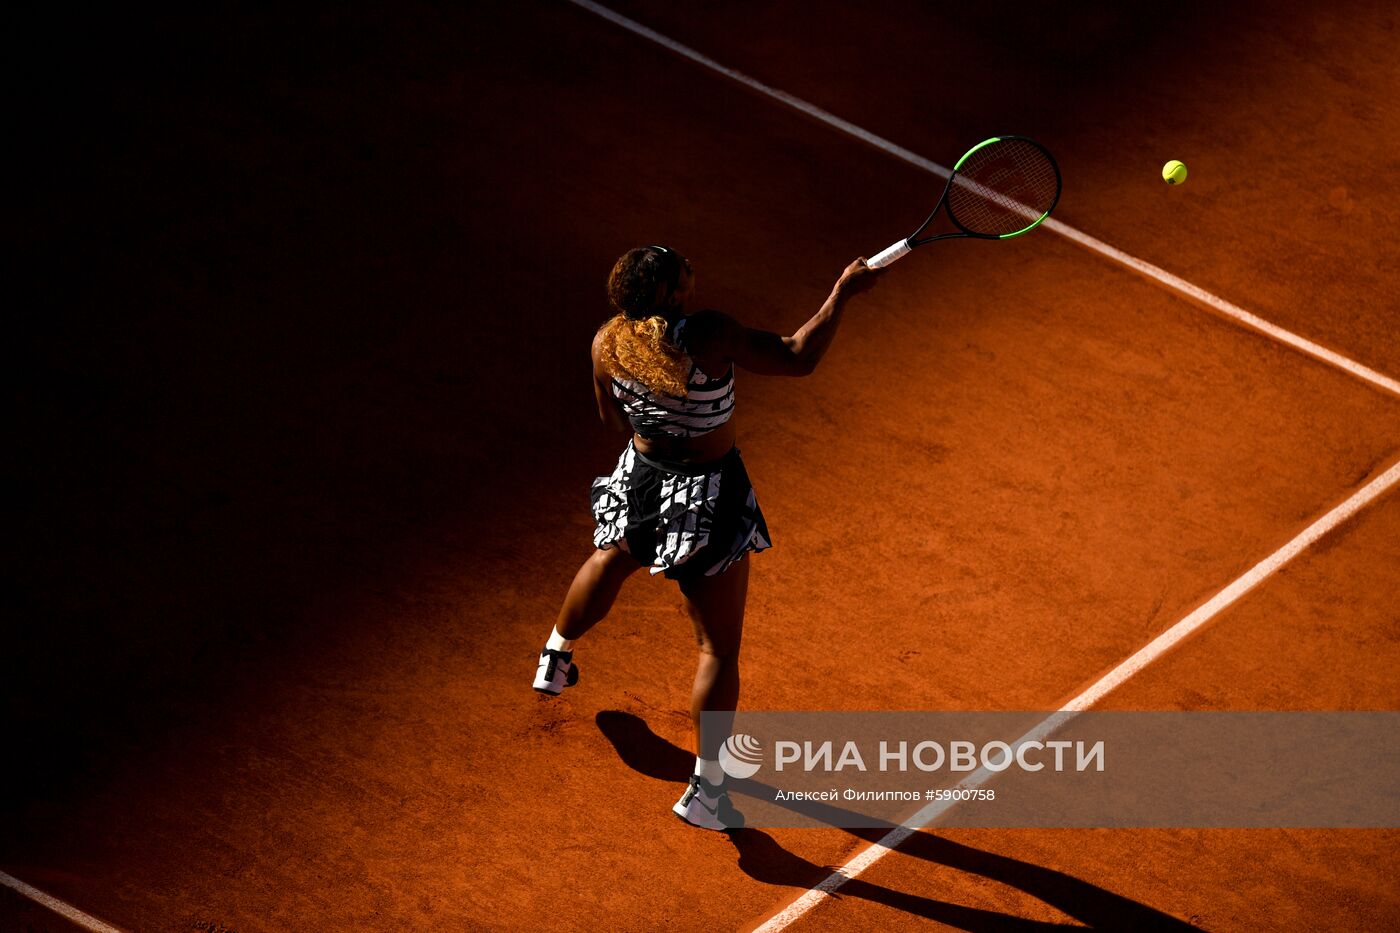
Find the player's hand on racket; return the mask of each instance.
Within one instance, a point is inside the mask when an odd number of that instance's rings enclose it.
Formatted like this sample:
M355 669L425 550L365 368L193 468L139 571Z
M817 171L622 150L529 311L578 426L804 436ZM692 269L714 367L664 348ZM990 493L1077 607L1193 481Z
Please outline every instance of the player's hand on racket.
M1037 227L1057 205L1061 190L1061 178L1057 164L1046 148L1028 137L1004 136L983 141L963 155L953 168L938 203L919 229L869 259L869 266L882 269L918 247L937 240L964 237L996 240L1017 237ZM956 231L938 234L930 232L930 226L942 210Z
M848 297L860 294L873 288L880 276L879 270L870 267L864 257L860 257L849 264L843 271L835 286L836 290L843 296Z

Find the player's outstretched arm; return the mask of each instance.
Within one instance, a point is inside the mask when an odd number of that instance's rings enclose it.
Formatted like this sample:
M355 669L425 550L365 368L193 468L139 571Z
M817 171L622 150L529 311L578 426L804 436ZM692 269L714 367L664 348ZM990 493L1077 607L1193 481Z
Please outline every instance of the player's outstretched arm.
M803 376L812 373L830 345L839 325L846 302L852 297L871 288L879 274L859 258L846 267L826 300L817 312L791 336L783 336L773 332L747 327L717 312L706 312L705 329L713 334L723 355L748 371L770 375Z

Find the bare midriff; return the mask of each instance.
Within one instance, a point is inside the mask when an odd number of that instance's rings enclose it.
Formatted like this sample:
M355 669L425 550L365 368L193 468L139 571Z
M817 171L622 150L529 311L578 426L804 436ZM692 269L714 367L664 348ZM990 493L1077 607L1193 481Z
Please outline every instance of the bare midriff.
M639 435L633 435L635 449L645 455L659 459L683 462L705 462L721 458L735 445L736 435L733 418L709 433L692 437L643 438Z

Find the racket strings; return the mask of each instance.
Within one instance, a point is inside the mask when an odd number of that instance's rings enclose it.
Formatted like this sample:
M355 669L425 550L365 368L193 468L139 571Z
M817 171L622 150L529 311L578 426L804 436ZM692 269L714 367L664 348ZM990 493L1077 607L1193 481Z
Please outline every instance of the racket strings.
M1001 139L973 152L954 175L947 199L947 210L957 223L970 232L990 236L1001 236L1017 232L1033 224L1054 206L1059 194L1060 182L1057 170L1051 158L1035 144L1021 139Z

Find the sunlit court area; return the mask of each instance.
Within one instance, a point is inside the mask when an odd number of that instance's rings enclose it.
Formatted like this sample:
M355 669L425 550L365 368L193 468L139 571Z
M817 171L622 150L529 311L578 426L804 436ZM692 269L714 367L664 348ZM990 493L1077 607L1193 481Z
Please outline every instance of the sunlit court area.
M229 5L31 12L13 26L16 172L11 207L14 495L8 548L16 595L3 638L4 784L0 805L0 931L362 931L1377 930L1400 929L1400 751L1392 740L1347 779L1382 804L1333 799L1328 818L1275 817L1246 806L1206 820L1076 820L1059 811L1001 824L974 794L864 825L800 806L805 822L763 822L754 794L778 780L774 745L736 733L713 757L692 708L809 714L1020 714L1040 738L1078 714L1400 713L1400 64L1400 10L1381 1L1142 4L528 0L516 3ZM868 260L903 245L950 189L939 231L965 232L980 143L1024 136L1053 157L1055 192L1023 232L929 241L873 270ZM617 313L639 335L652 320L683 387L670 395L624 379L594 335ZM652 553L607 505L609 476L623 514L661 496ZM628 256L659 275L635 310L616 285ZM751 817L711 830L696 807L714 789ZM705 572L727 510L739 547ZM766 762L755 779L732 768L736 751ZM1185 793L1164 773L1138 796ZM957 787L1006 787L983 768ZM695 428L701 400L724 415Z

